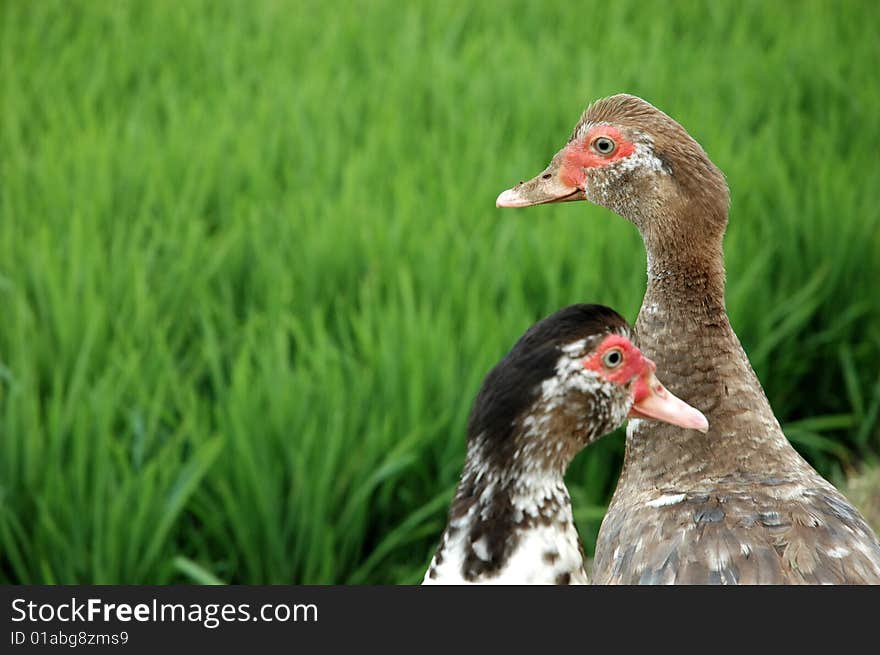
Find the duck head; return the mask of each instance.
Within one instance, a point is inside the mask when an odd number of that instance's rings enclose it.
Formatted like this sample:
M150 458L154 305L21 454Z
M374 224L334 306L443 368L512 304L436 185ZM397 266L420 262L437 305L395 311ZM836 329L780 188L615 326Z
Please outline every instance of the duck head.
M726 226L729 194L723 175L696 141L673 119L644 100L631 95L620 94L596 101L585 110L566 144L553 158L547 168L535 177L501 193L496 200L497 207L523 207L547 203L587 200L611 210L634 223L639 228L647 244L671 240L692 242L699 239L720 240Z
M632 330L621 316L609 308L598 305L572 305L538 322L524 334L505 357L487 376L474 404L468 427L469 441L479 451L474 457L496 467L522 469L516 463L533 469L548 468L564 470L571 458L585 446L621 425L627 417L651 419L705 432L709 425L703 414L667 391L655 376L656 366L635 346Z

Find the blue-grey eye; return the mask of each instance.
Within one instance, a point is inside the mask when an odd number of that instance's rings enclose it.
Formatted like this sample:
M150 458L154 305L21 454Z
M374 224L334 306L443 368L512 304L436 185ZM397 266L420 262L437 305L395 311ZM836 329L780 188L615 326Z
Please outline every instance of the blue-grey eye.
M616 148L616 143L611 138L604 136L600 136L593 141L593 147L599 154L606 155L611 154Z
M618 367L623 361L623 355L620 349L614 348L607 351L603 356L603 363L606 368L612 369Z

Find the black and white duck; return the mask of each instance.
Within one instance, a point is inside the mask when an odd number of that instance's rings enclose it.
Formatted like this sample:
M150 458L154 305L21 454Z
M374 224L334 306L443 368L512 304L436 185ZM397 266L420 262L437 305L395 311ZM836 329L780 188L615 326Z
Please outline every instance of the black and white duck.
M573 520L570 499L563 477L570 462L583 448L620 426L628 417L666 421L685 428L704 431L709 427L703 415L668 392L655 377L655 365L634 346L632 329L618 313L604 306L579 304L562 309L531 327L486 377L472 407L467 430L467 458L440 543L424 579L424 584L564 584L587 583L582 548Z

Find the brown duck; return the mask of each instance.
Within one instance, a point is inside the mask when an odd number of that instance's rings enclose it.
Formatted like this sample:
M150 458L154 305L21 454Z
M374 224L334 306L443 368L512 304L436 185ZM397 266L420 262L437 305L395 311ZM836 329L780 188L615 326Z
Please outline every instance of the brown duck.
M594 583L651 584L704 584L880 583L880 543L861 515L836 488L820 476L789 444L732 328L725 309L722 241L728 218L729 193L723 175L698 144L677 122L639 97L618 95L597 101L585 110L568 142L540 175L500 194L496 204L502 208L587 199L620 215L638 227L646 246L648 286L636 325L642 351L655 361L671 391L706 414L710 426L707 434L655 422L631 421L628 428L625 459L621 477L598 536L593 574Z

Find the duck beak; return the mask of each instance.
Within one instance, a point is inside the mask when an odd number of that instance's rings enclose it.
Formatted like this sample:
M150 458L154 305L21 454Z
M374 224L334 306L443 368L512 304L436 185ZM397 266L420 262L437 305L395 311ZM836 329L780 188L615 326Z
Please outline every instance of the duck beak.
M651 361L651 366L635 383L634 395L635 401L628 416L632 418L641 418L652 419L669 423L683 428L699 430L704 433L708 431L708 422L705 416L698 410L689 405L668 391L659 381L654 374L653 370L654 366Z
M521 182L514 187L501 193L496 200L496 207L525 207L534 205L561 202L579 201L586 199L584 191L576 186L572 186L561 179L560 172L563 152L559 152L553 159L548 167L540 174L528 181Z

